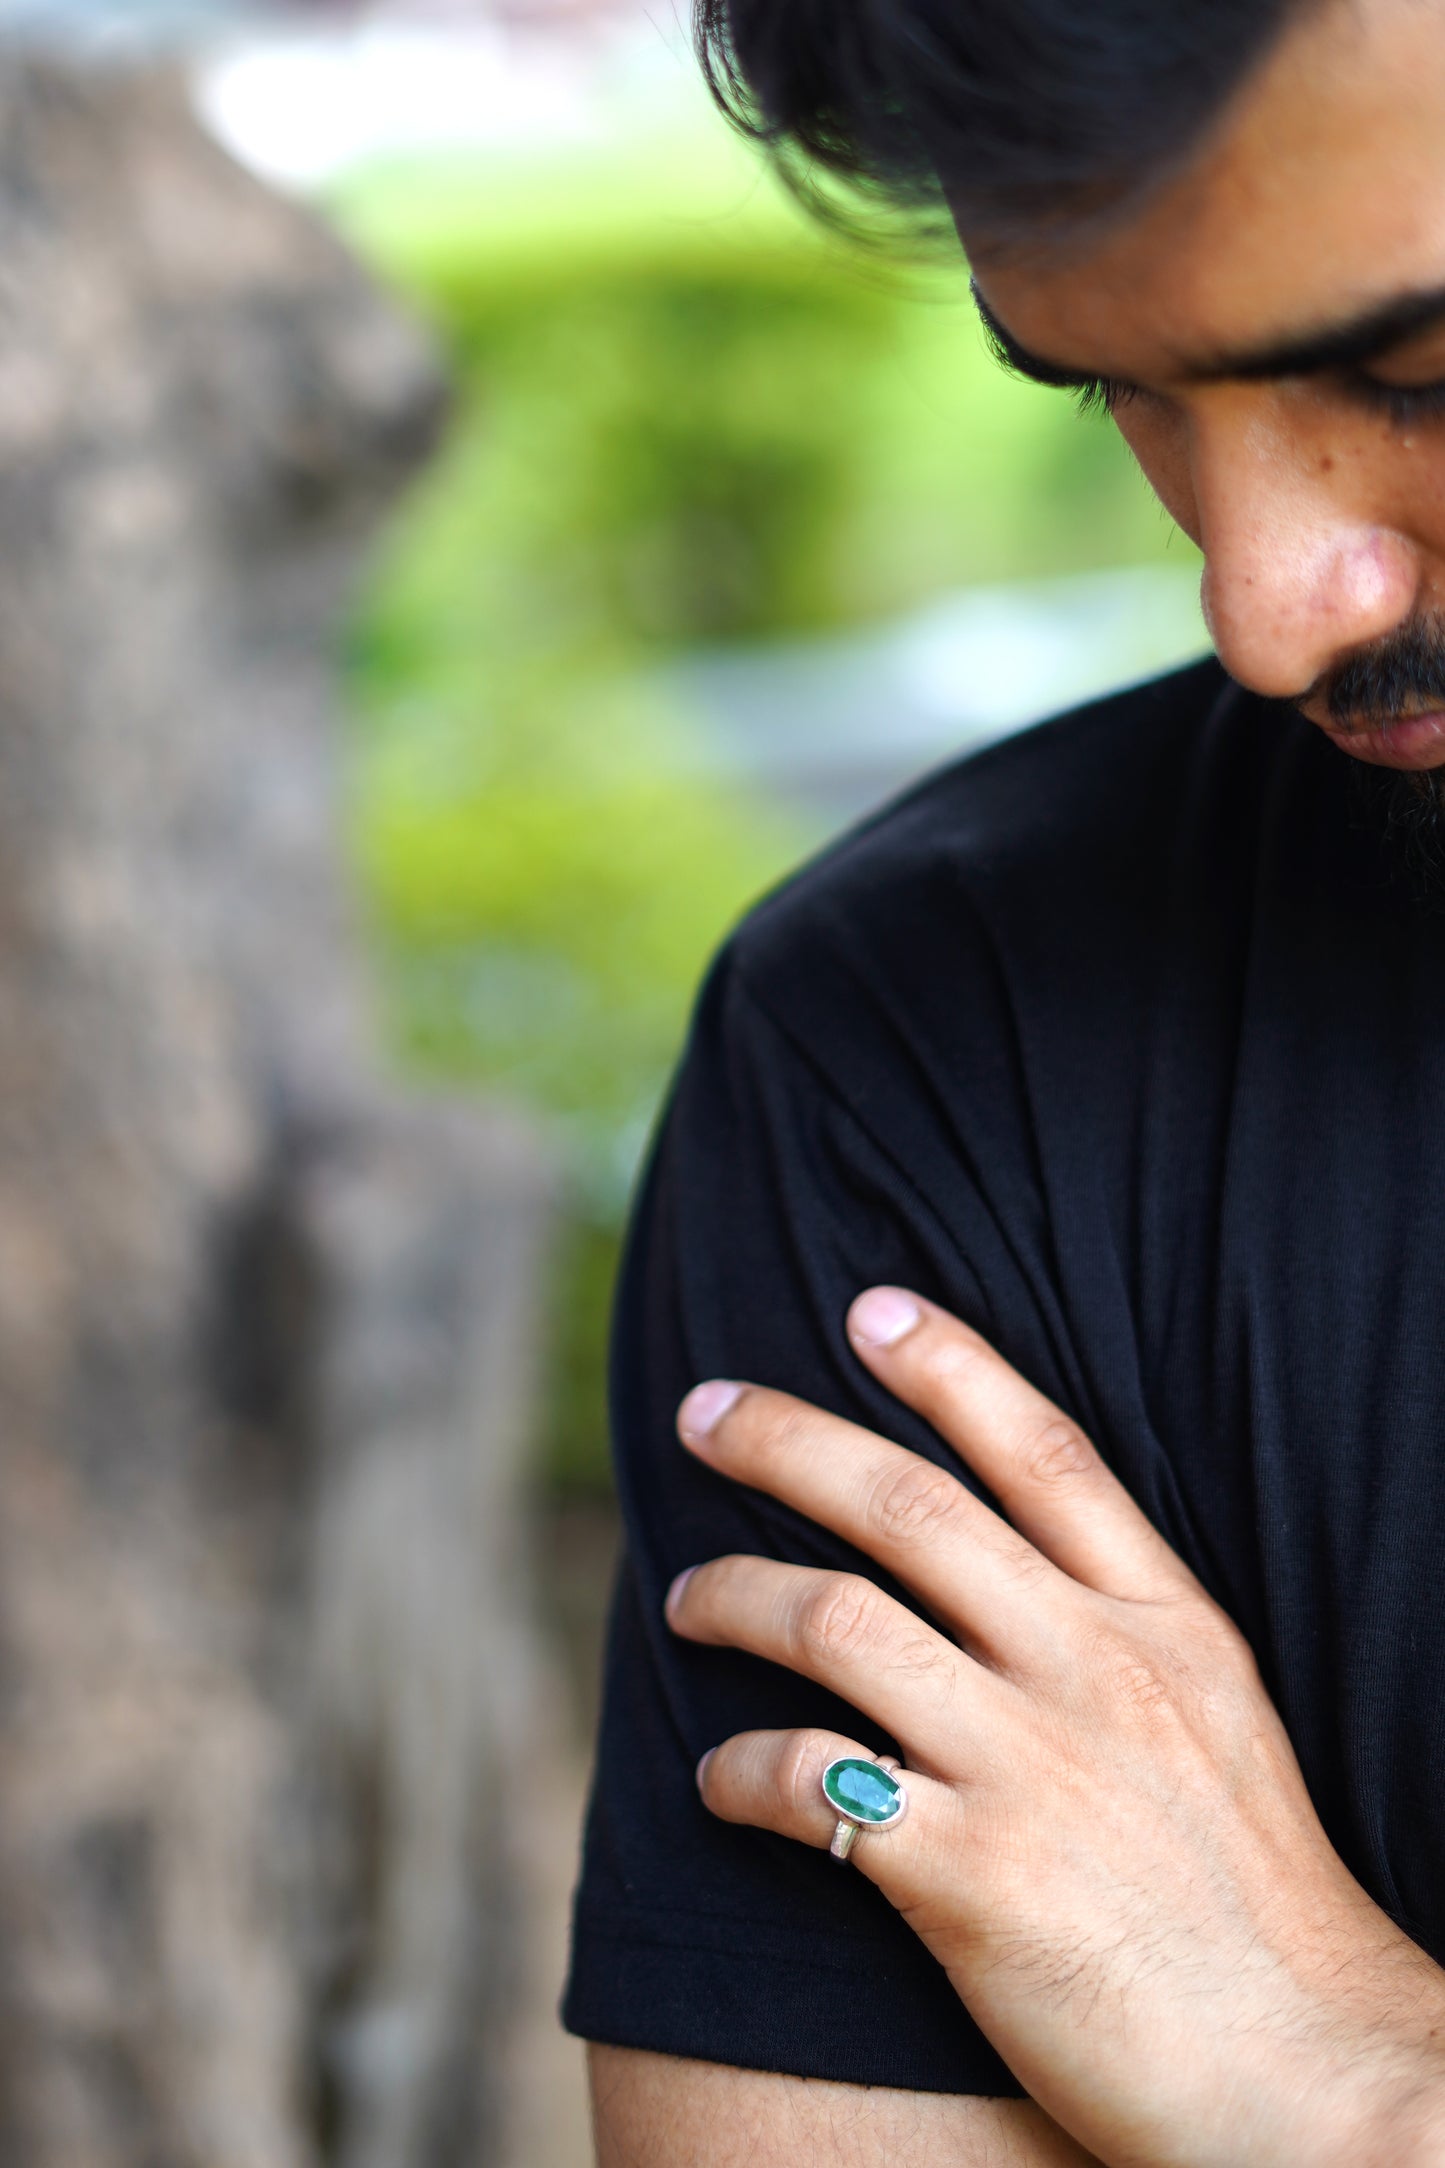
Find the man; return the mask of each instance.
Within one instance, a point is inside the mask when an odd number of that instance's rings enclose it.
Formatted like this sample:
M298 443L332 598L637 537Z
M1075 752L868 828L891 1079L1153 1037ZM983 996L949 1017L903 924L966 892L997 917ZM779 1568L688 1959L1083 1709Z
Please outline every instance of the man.
M713 972L640 1206L619 1312L614 1420L629 1549L616 1614L567 2016L590 2040L605 2168L901 2160L934 2164L1445 2162L1445 1636L1435 1595L1445 1536L1445 890L1435 874L1445 775L1445 4L1427 0L708 0L704 34L724 80L808 177L829 167L905 203L942 183L995 341L1016 368L1104 399L1168 512L1201 546L1214 661L1030 734L929 781L754 913ZM900 1760L908 1819L864 1833L840 1867L822 1771L843 1754Z

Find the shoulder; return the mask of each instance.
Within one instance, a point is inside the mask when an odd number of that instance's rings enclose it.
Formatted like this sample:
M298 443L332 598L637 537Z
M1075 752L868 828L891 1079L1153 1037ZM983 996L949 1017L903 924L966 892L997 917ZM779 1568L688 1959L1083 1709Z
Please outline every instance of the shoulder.
M1162 917L1187 864L1207 868L1234 858L1230 828L1247 826L1260 795L1248 776L1263 739L1260 704L1238 691L1213 658L1046 722L937 772L824 851L754 909L727 945L722 975L800 1042L856 1037L868 1013L916 1032L934 1006L966 986L973 1003L1000 997L1018 976L1062 982L1071 959L1085 957L1118 970L1156 941Z
M738 929L730 949L744 976L763 990L801 951L814 962L843 935L870 948L904 917L906 930L915 930L917 909L972 900L978 908L1043 892L1061 897L1064 883L1088 867L1090 893L1132 868L1137 875L1171 860L1199 770L1226 757L1251 704L1212 659L1047 721L939 770L831 845L759 904Z

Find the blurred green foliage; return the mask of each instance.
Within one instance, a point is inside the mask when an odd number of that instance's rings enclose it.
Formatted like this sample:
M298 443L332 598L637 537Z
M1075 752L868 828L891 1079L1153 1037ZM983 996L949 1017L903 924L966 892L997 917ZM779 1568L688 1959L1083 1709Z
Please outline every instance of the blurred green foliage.
M809 838L740 786L721 787L701 766L690 719L665 705L643 666L678 649L860 623L957 584L1148 559L1166 546L1166 528L1109 429L1073 417L1066 400L1004 379L981 349L960 263L900 278L808 227L713 126L635 158L581 154L537 164L440 161L354 176L335 209L362 252L436 324L454 364L457 408L445 451L391 533L354 628L355 836L394 1040L413 1063L517 1093L557 1124L576 1176L577 1214L560 1278L556 1398L546 1459L553 1480L575 1486L603 1482L602 1323L626 1189L706 955L747 902L794 861Z

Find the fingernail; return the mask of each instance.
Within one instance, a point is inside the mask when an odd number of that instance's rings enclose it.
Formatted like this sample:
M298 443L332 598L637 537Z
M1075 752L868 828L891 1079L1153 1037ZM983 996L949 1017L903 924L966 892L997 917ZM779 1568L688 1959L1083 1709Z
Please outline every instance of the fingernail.
M714 1380L698 1386L684 1399L678 1414L678 1428L683 1438L700 1439L708 1437L742 1395L744 1388L740 1383L723 1380Z
M665 1600L665 1611L668 1617L672 1617L688 1582L696 1571L696 1567L690 1567L679 1574L670 1585Z
M879 1287L867 1291L855 1301L849 1314L849 1330L853 1339L868 1346L885 1347L894 1345L919 1323L922 1313L915 1299L898 1289Z
M695 1775L696 1782L699 1792L703 1791L706 1771L717 1749L710 1749L702 1757L697 1765Z

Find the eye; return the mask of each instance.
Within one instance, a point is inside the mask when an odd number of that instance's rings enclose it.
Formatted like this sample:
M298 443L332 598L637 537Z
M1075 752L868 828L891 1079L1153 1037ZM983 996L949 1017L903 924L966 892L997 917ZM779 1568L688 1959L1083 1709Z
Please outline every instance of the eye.
M1129 385L1114 383L1114 377L1088 377L1083 384L1072 385L1072 394L1080 414L1109 414L1129 396Z
M1081 377L1041 359L1024 354L1000 331L980 299L980 325L986 346L997 364L1010 376L1050 388L1068 390L1081 413L1112 413L1134 394L1134 387L1106 377Z
M1382 414L1396 426L1405 427L1445 417L1445 378L1419 385L1402 385L1389 383L1360 371L1347 379L1351 395L1374 412Z
M1072 393L1077 410L1082 414L1113 414L1136 395L1136 387L1107 378L1100 377L1087 380L1072 387ZM1445 404L1445 386L1442 386L1442 404Z

